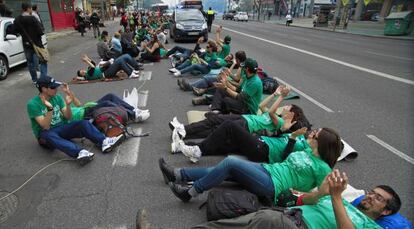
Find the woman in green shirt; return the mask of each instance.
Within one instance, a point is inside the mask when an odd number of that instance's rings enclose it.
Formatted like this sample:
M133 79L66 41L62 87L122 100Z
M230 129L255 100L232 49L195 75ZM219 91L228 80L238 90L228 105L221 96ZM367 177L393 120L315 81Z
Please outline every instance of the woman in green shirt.
M277 198L282 191L292 188L302 192L308 192L312 189L319 186L327 175L331 172L340 154L341 148L341 143L339 135L333 129L327 128L323 128L316 131L311 132L307 140L310 148L304 151L292 152L291 144L286 148L285 153L287 156L283 162L271 164L261 164L244 160L233 156L229 156L213 167L205 168L175 168L168 166L162 157L159 161L159 165L164 177L165 182L168 182L173 193L184 202L188 202L192 198L203 192L219 185L225 181L232 181L241 185L249 191L261 197L274 200L276 204ZM193 186L191 188L177 184L176 182L188 182L194 181ZM299 135L299 131L292 133L292 138Z

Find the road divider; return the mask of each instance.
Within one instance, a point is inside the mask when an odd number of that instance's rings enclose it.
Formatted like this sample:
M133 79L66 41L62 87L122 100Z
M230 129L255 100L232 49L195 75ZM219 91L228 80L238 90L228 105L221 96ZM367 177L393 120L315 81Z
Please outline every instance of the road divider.
M411 157L393 147L380 139L373 135L365 135L369 138L375 142L379 144L383 147L387 149L396 155L405 160L413 165L414 165L414 159Z
M222 27L227 31L228 31L252 38L269 43L282 47L286 48L302 53L316 57L322 59L342 65L348 67L361 71L385 78L404 83L412 85L414 85L414 81L389 74L381 72L367 68L356 65L343 61L332 58L325 56L312 52L291 46L269 40L249 34L238 31L228 28Z

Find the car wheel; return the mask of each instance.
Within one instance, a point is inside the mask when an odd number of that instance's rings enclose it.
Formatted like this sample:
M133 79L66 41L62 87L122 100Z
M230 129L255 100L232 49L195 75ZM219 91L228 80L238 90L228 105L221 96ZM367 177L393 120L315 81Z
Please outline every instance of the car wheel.
M0 80L3 80L7 78L8 73L9 69L7 60L4 56L0 56Z

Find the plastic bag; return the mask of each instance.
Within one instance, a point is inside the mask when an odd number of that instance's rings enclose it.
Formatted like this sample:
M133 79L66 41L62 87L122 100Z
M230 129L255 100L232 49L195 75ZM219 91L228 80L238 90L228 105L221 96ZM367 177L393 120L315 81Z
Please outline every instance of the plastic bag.
M138 107L138 92L136 88L134 87L130 93L128 89L124 89L123 100L130 105L135 109L139 108Z

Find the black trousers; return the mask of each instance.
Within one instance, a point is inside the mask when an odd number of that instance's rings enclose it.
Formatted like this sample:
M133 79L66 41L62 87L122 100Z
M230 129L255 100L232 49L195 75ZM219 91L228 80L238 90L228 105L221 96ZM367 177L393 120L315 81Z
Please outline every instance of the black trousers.
M186 133L185 139L205 138L215 131L217 127L221 125L223 122L227 121L231 121L236 123L245 129L247 129L247 123L245 119L240 115L232 114L215 114L211 112L205 114L206 118L206 119L203 120L198 122L192 123L188 125L184 126Z
M218 110L222 112L220 113L226 114L230 113L239 114L249 114L250 110L248 109L247 104L243 101L235 99L231 97L226 93L225 89L217 89L214 95L213 100L211 104L211 109L214 110Z
M251 135L247 130L236 123L231 121L225 121L211 134L199 145L202 155L215 155L236 154L246 156L250 161L259 162L268 162L269 149L267 145L256 136Z

